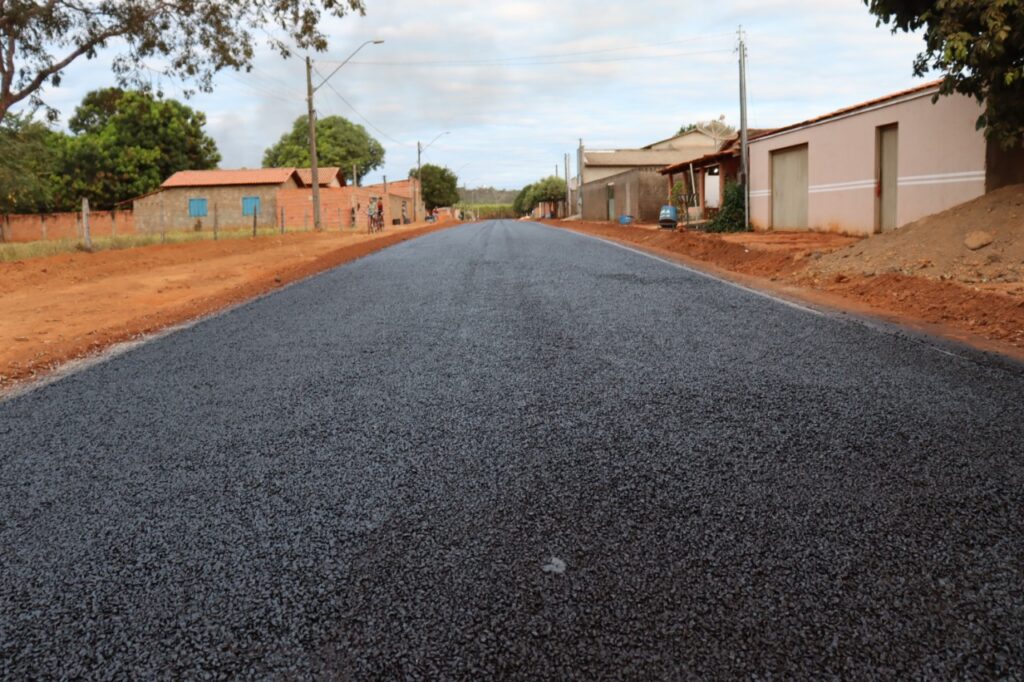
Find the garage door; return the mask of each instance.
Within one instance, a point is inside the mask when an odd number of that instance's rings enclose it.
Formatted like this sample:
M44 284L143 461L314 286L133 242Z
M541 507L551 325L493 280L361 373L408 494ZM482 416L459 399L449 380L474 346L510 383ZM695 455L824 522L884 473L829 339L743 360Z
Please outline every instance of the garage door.
M772 226L776 229L804 229L808 227L807 213L808 191L808 147L802 146L774 151L771 155L772 181Z

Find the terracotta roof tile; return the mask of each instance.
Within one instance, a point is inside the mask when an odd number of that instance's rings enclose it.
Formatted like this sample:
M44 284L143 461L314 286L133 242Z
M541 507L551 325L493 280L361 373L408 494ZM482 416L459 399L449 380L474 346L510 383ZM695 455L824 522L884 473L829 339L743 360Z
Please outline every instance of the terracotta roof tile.
M318 174L319 184L322 186L329 185L331 181L339 175L341 171L340 167L319 167ZM296 170L303 185L308 187L312 185L312 170L309 168L298 168Z
M772 134L786 132L855 112L882 104L910 95L936 89L942 83L940 79L870 100L836 110L823 115L776 129Z
M294 168L262 168L264 169L204 170L195 170L179 171L162 183L161 188L222 186L227 185L274 185L283 184L296 172Z

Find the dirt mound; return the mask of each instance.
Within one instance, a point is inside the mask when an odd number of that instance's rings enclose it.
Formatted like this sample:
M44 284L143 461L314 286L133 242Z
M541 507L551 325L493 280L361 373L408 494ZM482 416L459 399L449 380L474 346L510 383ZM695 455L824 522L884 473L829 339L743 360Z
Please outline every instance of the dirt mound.
M834 273L875 274L893 273L973 284L1011 284L1024 282L1024 184L1006 187L946 211L923 218L896 231L876 236L822 257L813 269L823 274ZM1024 296L1024 287L1008 287L1009 292Z

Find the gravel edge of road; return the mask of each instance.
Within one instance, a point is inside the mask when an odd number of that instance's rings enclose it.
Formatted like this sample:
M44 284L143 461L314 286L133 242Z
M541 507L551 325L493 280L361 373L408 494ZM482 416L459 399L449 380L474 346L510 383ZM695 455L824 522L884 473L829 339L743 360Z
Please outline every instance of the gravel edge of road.
M230 312L240 307L269 296L300 283L384 250L438 231L472 223L466 222L455 222L436 225L427 225L407 235L384 235L405 237L394 241L388 241L380 247L339 263L330 264L330 252L308 265L314 269L253 294L228 303L208 312L138 334L132 337L99 347L85 354L63 362L37 374L5 384L0 384L0 404L35 391L124 354L138 347ZM326 266L316 270L317 265ZM298 272L300 268L296 266L294 270Z
M994 366L1011 373L1024 375L1024 358L980 347L959 339L942 335L928 329L870 314L823 303L801 295L789 286L783 291L778 287L757 287L766 283L763 278L741 275L722 268L703 267L699 261L658 252L630 242L616 240L594 235L575 229L571 226L558 227L539 222L533 223L552 230L563 230L579 237L595 240L659 261L791 307L838 320L853 322L882 333L914 341L935 352L988 366Z

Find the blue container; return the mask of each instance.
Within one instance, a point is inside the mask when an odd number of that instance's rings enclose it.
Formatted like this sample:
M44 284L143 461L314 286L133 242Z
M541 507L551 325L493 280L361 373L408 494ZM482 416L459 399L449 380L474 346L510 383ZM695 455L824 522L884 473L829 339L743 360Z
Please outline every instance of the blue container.
M627 225L633 223L633 216L627 215L620 215L619 219L619 223L623 225Z
M660 209L659 223L662 228L673 229L678 225L678 210L675 206L669 205L665 205Z

